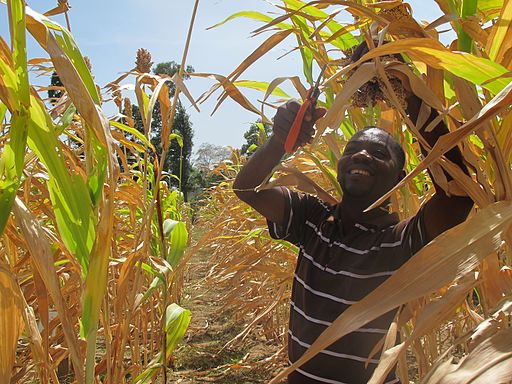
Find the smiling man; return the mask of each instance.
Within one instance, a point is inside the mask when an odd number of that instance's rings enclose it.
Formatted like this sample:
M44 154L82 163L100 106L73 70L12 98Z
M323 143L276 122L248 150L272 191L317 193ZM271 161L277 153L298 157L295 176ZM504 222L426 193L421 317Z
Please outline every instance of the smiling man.
M474 203L467 197L449 196L434 183L437 192L413 217L400 221L397 214L389 211L389 201L370 211L364 212L366 208L394 186L404 177L405 154L398 142L384 130L371 126L356 133L348 142L338 164L338 180L343 192L343 198L338 204L331 206L313 196L295 192L283 187L254 192L256 188L280 161L285 152L284 142L300 106L296 101L290 101L279 108L274 119L273 134L265 144L253 154L236 178L234 186L236 195L267 218L270 233L273 238L286 240L298 246L299 251L292 289L288 344L289 361L294 363L326 328L351 305L359 301L389 277L424 245L441 233L465 220ZM379 353L369 358L373 348L385 335L396 312L391 311L341 339L288 376L288 384L324 383L366 384L378 363ZM313 124L326 113L323 108L315 108L306 118L302 126L296 148L310 142L314 132ZM429 144L433 145L439 136L448 131L443 122L429 132L422 132L438 115L433 110L423 127L418 127ZM408 100L408 113L413 122L417 122L421 101L412 95ZM445 156L467 173L460 151L456 147ZM393 371L385 383L399 383Z

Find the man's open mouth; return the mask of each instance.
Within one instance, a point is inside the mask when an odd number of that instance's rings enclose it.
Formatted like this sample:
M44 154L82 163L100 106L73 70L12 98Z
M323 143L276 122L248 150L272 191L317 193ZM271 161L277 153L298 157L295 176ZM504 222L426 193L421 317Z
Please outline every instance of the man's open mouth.
M353 169L348 173L351 175L355 175L370 176L370 173L368 171L361 169Z

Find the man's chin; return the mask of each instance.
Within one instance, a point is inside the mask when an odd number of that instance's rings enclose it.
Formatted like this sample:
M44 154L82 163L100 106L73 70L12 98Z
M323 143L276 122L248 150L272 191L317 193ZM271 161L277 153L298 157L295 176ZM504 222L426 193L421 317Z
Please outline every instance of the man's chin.
M370 199L371 197L371 188L362 188L358 186L354 186L352 187L344 188L343 190L344 196L349 196L353 198L362 199Z

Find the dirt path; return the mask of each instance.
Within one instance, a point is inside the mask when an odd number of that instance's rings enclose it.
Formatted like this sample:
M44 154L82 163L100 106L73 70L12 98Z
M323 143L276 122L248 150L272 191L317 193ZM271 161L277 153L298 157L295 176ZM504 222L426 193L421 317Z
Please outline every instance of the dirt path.
M262 338L253 336L242 345L238 344L227 347L224 346L243 329L243 324L235 322L232 316L228 314L219 315L219 309L222 305L221 300L225 293L220 289L213 286L209 286L205 279L208 269L206 261L209 256L205 251L194 256L189 265L189 272L185 283L184 298L181 305L192 312L192 319L187 335L175 354L174 366L175 370L170 376L169 382L182 383L199 383L210 382L228 384L240 384L267 383L280 367L268 362L267 358L278 352L280 346L269 343Z

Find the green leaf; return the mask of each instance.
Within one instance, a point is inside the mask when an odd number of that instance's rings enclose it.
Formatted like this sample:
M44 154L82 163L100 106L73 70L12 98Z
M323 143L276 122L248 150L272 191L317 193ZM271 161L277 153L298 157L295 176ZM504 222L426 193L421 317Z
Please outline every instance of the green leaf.
M173 141L171 140L176 140L178 144L182 149L183 147L183 140L182 136L176 133L173 133L169 135L169 142Z
M0 232L2 234L10 214L14 200L18 187L18 183L11 181L1 181L0 184Z
M69 126L73 119L76 113L76 107L72 104L70 104L68 108L66 110L60 117L58 122L57 123L57 130L61 133Z
M167 341L166 350L167 359L169 359L177 345L183 338L187 330L190 323L191 315L190 311L183 308L175 304L171 304L166 309L166 317L165 332L167 333L166 340ZM136 384L154 383L153 377L161 366L163 361L161 351L155 357L149 364L147 369L137 376L134 380Z
M32 120L28 132L28 145L45 165L48 171L49 178L48 185L50 195L56 218L58 228L64 243L69 250L78 260L83 269L81 273L87 273L88 259L95 237L95 216L92 209L93 205L88 187L80 174L70 172L65 162L65 157L62 151L57 132L50 117L41 101L32 96L30 114Z
M323 21L327 19L330 15L311 4L297 0L282 0L292 10L300 10L301 13L305 13L323 22ZM358 40L348 31L341 34L335 39L329 42L341 50L348 49L358 44ZM345 30L345 28L335 20L331 18L326 25L333 36L341 30ZM331 35L325 32L321 32L322 39L328 40ZM305 36L310 36L314 29L308 27L308 32Z
M438 65L454 74L467 80L476 85L480 85L490 91L494 94L498 93L510 83L511 79L505 78L499 78L509 72L506 68L488 59L464 53L440 52L435 50L425 49L421 49L423 53L430 54L432 58L437 57L437 61Z
M7 96L0 109L2 120L7 111L7 104L11 107L11 117L9 133L9 138L4 147L0 163L0 235L3 231L9 216L15 196L21 182L20 178L23 169L25 150L27 139L27 129L30 117L30 92L27 67L24 2L20 0L13 0L8 2L9 20L13 50L14 71L4 58L0 58L0 71L2 78L0 85L5 88L1 94Z
M307 152L312 161L314 162L325 177L327 179L330 181L331 185L334 189L336 189L338 196L342 196L343 194L341 187L338 181L337 180L337 172L334 170L330 168L325 166L320 159L316 156L314 152Z
M96 207L100 200L103 190L104 181L105 181L108 158L108 154L106 149L98 140L95 135L89 135L91 142L92 151L88 151L87 156L95 159L96 164L92 168L89 173L87 182L93 207Z
M212 29L220 26L233 19L243 17L249 18L255 20L262 21L266 23L272 22L273 18L262 13L254 11L241 11L231 15L221 22L214 25L206 29ZM282 29L289 29L293 27L288 24L283 23L279 23L275 25Z
M27 65L26 46L25 6L24 1L18 0L12 0L8 2L9 20L10 24L11 38L13 50L13 56L15 68L15 74L19 84L17 97L18 96L22 105L28 109L30 101L30 91L29 86Z
M93 79L92 75L89 70L82 54L71 33L67 29L56 22L41 14L33 10L29 7L26 7L27 14L50 29L61 33L55 35L57 41L61 49L65 52L66 56L70 59L91 96L97 105L101 105L101 99ZM44 49L47 42L38 40Z
M483 21L485 22L499 15L500 11L503 6L504 0L478 0L478 2L477 7L479 12L483 13L486 17Z
M472 38L467 34L459 23L457 23L458 45L460 51L471 53L472 52L473 42ZM462 19L470 16L474 16L477 11L477 0L463 0L461 6L461 10L460 14Z
M258 146L256 144L252 144L248 147L246 152L249 154L253 152L258 149Z
M111 125L124 131L134 136L153 151L156 152L156 150L152 143L139 131L136 129L122 123L110 120Z
M164 234L165 236L169 236L171 233L171 232L176 226L179 222L175 220L170 219L166 219L163 223L163 228Z
M167 307L166 312L166 324L165 331L167 334L167 350L166 352L168 359L180 341L181 341L185 334L191 319L191 315L190 311L185 309L174 303Z
M500 53L504 48L502 47L505 40L509 38L510 21L512 16L512 2L507 1L503 8L501 9L500 16L496 24L496 25L492 28L496 30L490 35L493 37L488 54L488 57L492 60L496 60L500 61L500 57L503 57L505 53L501 54Z
M312 50L308 46L304 45L297 35L297 41L298 43L303 64L303 72L306 79L309 84L314 84L313 73L313 59L314 59ZM293 16L292 18L295 24L296 23L303 32L303 34L307 36L309 30L306 23L305 18L297 16Z
M167 260L173 268L177 266L183 255L185 251L188 244L188 231L186 225L186 223L182 221L177 221L170 230L170 250L168 254Z
M511 79L502 76L508 73L508 69L503 66L488 59L463 52L452 52L447 49L441 44L432 39L418 38L409 38L398 40L373 49L362 57L361 61L387 54L405 53L415 60L421 61L435 68L444 69L476 85L480 85L495 95L503 89L510 83Z
M0 130L3 126L3 121L5 117L6 113L8 109L6 105L4 103L0 102Z
M268 82L258 81L242 80L232 83L235 85L239 87L243 87L258 90L264 92L266 92L268 88L269 84ZM276 87L272 92L271 95L280 97L289 98L290 98L290 96L280 88Z

